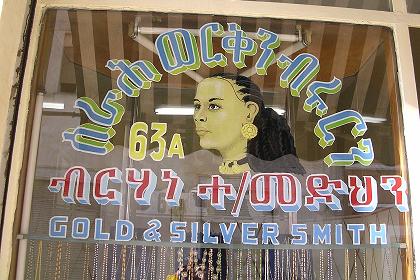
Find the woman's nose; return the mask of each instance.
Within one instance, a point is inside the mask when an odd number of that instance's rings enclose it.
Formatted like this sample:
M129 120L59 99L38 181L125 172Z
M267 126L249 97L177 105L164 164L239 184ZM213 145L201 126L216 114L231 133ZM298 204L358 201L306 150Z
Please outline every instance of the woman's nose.
M194 118L195 120L195 121L199 122L203 122L207 121L207 118L205 114L202 109L201 109L197 111Z

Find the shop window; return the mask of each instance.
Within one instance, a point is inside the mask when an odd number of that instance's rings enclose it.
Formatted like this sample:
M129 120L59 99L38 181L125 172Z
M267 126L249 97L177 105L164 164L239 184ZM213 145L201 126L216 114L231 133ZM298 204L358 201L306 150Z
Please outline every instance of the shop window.
M412 272L408 260L413 252L406 250L410 239L404 152L402 142L398 88L392 31L384 27L337 23L231 17L206 15L121 12L117 11L49 10L45 15L32 94L43 91L41 128L36 162L30 163L36 166L25 270L27 279L390 279L404 279Z

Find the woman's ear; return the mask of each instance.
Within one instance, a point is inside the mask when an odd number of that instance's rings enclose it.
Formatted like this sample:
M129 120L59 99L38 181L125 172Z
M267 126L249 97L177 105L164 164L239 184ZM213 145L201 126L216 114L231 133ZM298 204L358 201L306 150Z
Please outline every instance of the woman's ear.
M245 103L248 112L247 115L247 122L248 120L251 124L253 122L255 118L259 111L259 107L256 102L251 101L249 101Z

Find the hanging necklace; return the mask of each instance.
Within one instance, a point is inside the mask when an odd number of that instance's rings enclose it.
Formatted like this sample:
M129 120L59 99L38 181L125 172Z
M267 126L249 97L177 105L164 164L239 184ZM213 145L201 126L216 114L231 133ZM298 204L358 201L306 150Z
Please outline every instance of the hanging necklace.
M367 251L366 247L363 251L363 279L366 280L367 276L366 267L366 249Z
M133 245L130 247L132 248L131 253L131 259L130 276L130 280L136 279L136 247L137 246Z
M175 262L174 255L174 248L172 247L170 247L170 258L169 267L169 271L171 274L175 272L174 265L174 260Z
M202 261L200 265L198 265L196 272L197 277L200 279L204 279L205 275L206 263L207 254L207 250L205 248L203 253L202 260Z
M329 280L333 280L333 262L332 249L328 249L327 260L327 279Z
M160 261L161 259L160 273L162 276L161 280L162 279L165 279L166 273L166 247L164 246L162 246L161 251L161 256Z
M84 257L83 261L83 265L82 280L87 280L89 278L88 271L88 245L86 242L85 244Z
M211 247L209 250L209 269L208 280L213 280L213 274L214 270L213 263L213 250Z
M57 260L55 270L55 280L60 279L61 279L61 266L62 248L62 242L60 241L58 242L57 251Z
M213 276L213 280L217 280L221 277L222 265L222 255L220 247L217 251L218 251L217 255L216 268L216 277Z
M108 248L108 244L104 244L103 257L103 264L102 262L103 269L102 276L102 280L104 280L108 278Z
M354 249L354 266L355 280L359 279L358 278L357 267L357 251L358 250Z
M345 280L349 280L350 276L350 272L349 261L348 249L345 249Z
M151 280L155 280L156 278L156 247L154 246L152 247L151 258L151 267L149 271L150 279Z
M36 265L35 270L35 280L41 280L42 261L42 251L43 247L42 240L40 240L38 244L38 249Z
M242 249L237 250L239 251L239 265L237 271L237 280L240 280L242 276L241 274L242 264Z
M147 248L146 246L142 246L141 252L140 265L140 280L146 280L146 260Z
M93 272L96 280L97 278L98 280L99 266L98 268L99 258L99 244L97 243L95 243L94 251L93 268Z
M32 276L34 265L33 267L34 257L34 242L33 240L29 240L28 261L27 259L27 261L26 274L28 279L32 279L33 278Z
M113 244L112 254L111 271L111 279L114 280L116 279L116 273L117 267L116 269L117 259L117 245L115 244Z
M247 158L245 157L239 160L224 160L220 166L219 167L219 172L223 174L238 174L249 170L249 166L247 163Z
M65 257L66 255L65 272L65 279L68 279L70 274L70 264L71 252L70 243L68 242L66 242L66 252Z
M188 255L187 272L187 276L189 280L192 280L193 276L194 275L192 270L193 266L193 248L190 248L189 257Z
M52 246L52 242L47 242L47 266L44 272L44 279L46 279L51 276L51 272L52 254L53 253Z
M185 271L184 273L183 260L183 248L181 247L179 247L178 252L178 273L181 277L181 279L183 279L187 277L187 273Z

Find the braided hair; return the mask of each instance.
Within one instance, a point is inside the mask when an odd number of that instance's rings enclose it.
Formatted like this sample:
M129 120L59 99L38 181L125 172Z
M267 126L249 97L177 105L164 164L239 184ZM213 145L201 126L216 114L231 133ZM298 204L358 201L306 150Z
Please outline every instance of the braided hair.
M267 161L272 161L288 154L296 156L296 149L294 145L294 139L291 134L290 129L285 118L281 115L277 114L272 108L265 107L263 97L259 88L259 87L248 78L244 76L228 73L220 73L210 76L211 77L221 78L230 80L242 88L238 91L245 95L241 99L245 102L251 101L256 103L259 107L259 111L254 120L253 123L258 129L258 133L256 137L248 141L247 146L247 152L252 155L260 159Z

